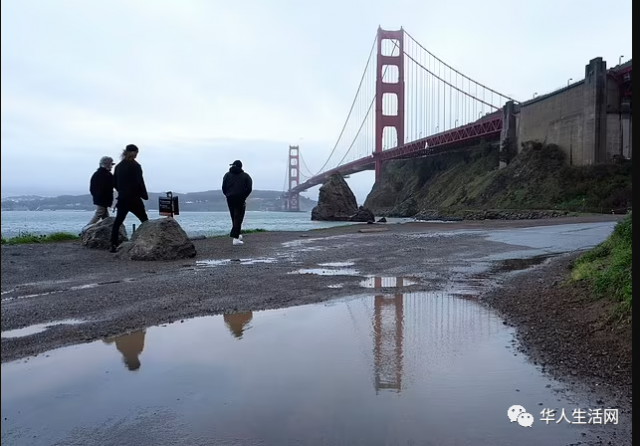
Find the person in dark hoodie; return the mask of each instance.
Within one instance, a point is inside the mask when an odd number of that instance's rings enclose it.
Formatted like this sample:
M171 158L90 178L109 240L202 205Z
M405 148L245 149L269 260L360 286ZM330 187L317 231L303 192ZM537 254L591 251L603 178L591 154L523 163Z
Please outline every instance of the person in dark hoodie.
M88 226L92 225L101 220L109 217L109 208L113 205L114 197L114 186L112 170L114 163L112 158L108 156L103 156L99 162L99 166L90 179L90 193L93 199L93 204L97 207L94 215L87 225Z
M136 160L139 150L137 146L133 144L128 144L121 155L121 161L116 167L114 173L114 186L118 194L116 207L117 211L111 235L111 252L116 252L119 244L119 229L125 220L129 212L133 213L143 224L148 218L143 201L149 199L145 183L141 166Z
M227 200L232 222L232 228L230 234L233 240L233 245L243 245L241 231L246 209L246 201L252 192L253 182L251 176L244 171L242 161L236 160L230 166L229 172L224 175L222 186L222 191Z

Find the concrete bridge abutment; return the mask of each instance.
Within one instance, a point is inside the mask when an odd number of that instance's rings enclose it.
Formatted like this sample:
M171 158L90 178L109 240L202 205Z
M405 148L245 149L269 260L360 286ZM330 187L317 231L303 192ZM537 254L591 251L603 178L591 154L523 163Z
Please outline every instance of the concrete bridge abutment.
M503 126L501 131L500 144L500 155L499 168L502 169L506 167L514 156L517 155L518 151L516 105L514 101L509 101L503 108Z
M522 150L522 144L531 141L557 145L564 151L569 164L578 166L607 163L615 156L631 157L632 122L630 118L631 113L625 113L625 105L620 80L608 72L606 62L601 58L595 58L585 66L585 78L556 91L519 104L507 103L503 109L504 117L501 139L501 154L500 169L507 166L511 155Z

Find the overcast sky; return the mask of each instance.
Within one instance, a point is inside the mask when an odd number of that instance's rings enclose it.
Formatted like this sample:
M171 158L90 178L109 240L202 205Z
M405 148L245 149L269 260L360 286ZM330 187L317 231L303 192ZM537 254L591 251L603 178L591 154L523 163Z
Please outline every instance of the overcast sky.
M428 49L469 76L521 101L565 85L568 78L581 79L588 60L602 55L612 67L622 55L632 55L632 0L623 0L610 5L600 0L501 0L434 2L419 0L326 0L319 2L292 0L247 0L240 2L208 0L1 0L1 147L2 195L87 193L89 178L102 155L118 156L124 145L135 142L150 191L176 190L183 192L217 189L231 161L242 158L258 189L283 190L288 145L299 143L311 170L319 168L332 149L351 104L378 25L388 30L403 27ZM348 180L362 202L373 184L373 173L367 171ZM309 194L317 199L317 187Z

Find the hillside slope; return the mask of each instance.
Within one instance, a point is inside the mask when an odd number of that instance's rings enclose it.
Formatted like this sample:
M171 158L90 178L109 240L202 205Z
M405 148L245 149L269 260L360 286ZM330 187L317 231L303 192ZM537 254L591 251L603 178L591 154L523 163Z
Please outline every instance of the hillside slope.
M433 213L454 216L468 210L558 210L578 212L608 212L613 209L625 209L630 206L632 193L632 170L631 161L624 161L617 164L577 167L567 165L564 154L558 146L530 142L516 158L504 169L498 170L499 156L498 147L487 145L471 151L451 153L427 158L388 162L384 167L381 179L375 184L364 205L380 216L411 217L417 214Z

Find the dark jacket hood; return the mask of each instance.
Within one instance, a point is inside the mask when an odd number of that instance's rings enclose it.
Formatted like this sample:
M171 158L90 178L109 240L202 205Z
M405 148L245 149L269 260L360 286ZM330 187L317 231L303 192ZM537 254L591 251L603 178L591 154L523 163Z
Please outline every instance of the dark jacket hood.
M244 172L243 169L234 165L232 165L229 170L229 172L236 175Z

